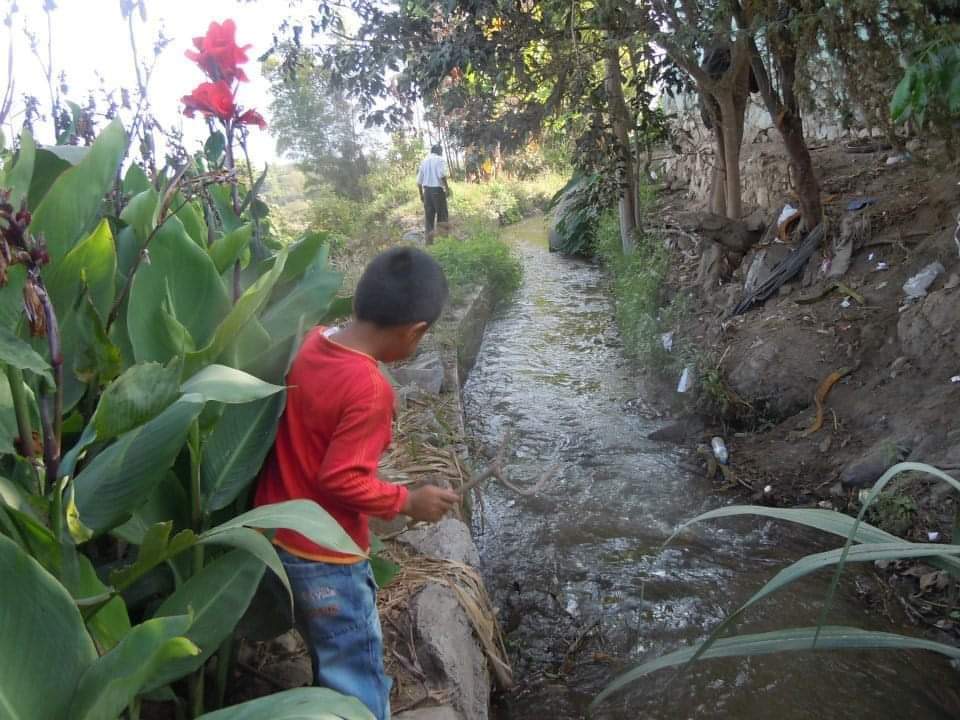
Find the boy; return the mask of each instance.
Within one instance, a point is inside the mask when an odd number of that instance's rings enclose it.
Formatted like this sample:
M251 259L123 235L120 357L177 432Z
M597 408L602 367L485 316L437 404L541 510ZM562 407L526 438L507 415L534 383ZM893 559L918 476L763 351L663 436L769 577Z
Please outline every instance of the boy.
M377 478L378 460L391 441L394 393L376 362L394 362L411 356L429 327L437 320L448 293L446 279L434 258L413 248L393 248L376 257L365 269L354 295L354 321L341 329L315 328L305 339L288 374L288 398L271 454L260 476L255 501L256 506L303 498L314 500L333 516L362 550L369 550L368 516L390 519L400 513L422 521L438 521L459 499L457 493L430 485L411 490ZM312 543L294 531L280 529L274 538L294 591L298 623L311 652L315 683L361 700L379 720L388 719L390 682L384 673L382 635L375 602L376 587L368 561L362 557L345 555Z

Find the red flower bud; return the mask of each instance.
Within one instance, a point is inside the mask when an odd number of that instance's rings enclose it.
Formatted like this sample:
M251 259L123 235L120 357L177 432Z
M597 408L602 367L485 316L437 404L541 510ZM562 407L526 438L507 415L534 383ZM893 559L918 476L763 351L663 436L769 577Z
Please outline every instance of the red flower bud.
M235 80L246 81L247 77L244 72L238 65L248 62L246 51L251 45L238 47L235 40L236 27L233 20L227 18L222 25L215 22L211 23L205 36L194 38L193 42L198 51L186 51L186 57L194 62L215 82L221 80L231 83Z
M238 121L243 124L256 125L262 130L266 128L266 120L256 111L251 109L244 112L238 117Z

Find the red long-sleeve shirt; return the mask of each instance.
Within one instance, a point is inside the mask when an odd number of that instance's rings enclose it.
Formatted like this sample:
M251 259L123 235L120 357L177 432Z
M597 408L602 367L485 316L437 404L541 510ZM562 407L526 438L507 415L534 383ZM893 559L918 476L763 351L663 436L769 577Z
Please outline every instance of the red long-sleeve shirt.
M336 343L325 336L322 328L317 328L306 337L287 377L288 388L286 407L279 424L274 446L260 475L255 500L256 506L296 499L312 499L331 514L362 550L369 550L368 516L390 519L398 514L407 499L407 488L379 480L376 473L380 457L391 442L394 392L372 357ZM363 559L319 546L293 530L277 530L274 542L292 554L308 559L334 563L352 563Z

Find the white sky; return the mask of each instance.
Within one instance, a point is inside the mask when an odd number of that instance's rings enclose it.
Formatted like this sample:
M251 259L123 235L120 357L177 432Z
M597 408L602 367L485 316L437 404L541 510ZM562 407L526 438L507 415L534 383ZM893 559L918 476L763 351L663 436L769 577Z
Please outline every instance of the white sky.
M135 12L135 25L139 55L150 60L154 41L160 28L172 41L160 57L148 91L155 116L165 126L182 125L189 150L208 136L205 122L198 116L192 120L181 115L180 99L206 78L183 54L192 47L192 37L205 34L210 21L236 20L238 45L253 44L248 53L250 61L244 68L251 81L240 85L236 101L245 108L256 108L269 122L266 132L252 126L249 145L254 162L276 161L275 142L270 134L269 85L261 74L257 58L272 44L272 35L291 12L289 0L261 0L249 4L235 0L146 0L147 22L143 23ZM66 97L84 106L88 92L101 86L96 73L102 75L106 89L136 86L127 25L120 11L120 0L56 0L57 9L53 13L53 64L56 72L65 71L70 91ZM22 126L22 98L25 92L38 96L44 109L50 106L45 76L36 57L32 53L24 28L29 28L41 41L41 55L46 59L46 22L42 0L0 0L0 20L15 1L18 8L13 21L15 101L13 116L3 129L8 138ZM8 72L7 53L8 29L0 25L0 92L5 85ZM47 145L53 141L50 126L37 127L38 141ZM312 3L306 1L304 10L309 10Z

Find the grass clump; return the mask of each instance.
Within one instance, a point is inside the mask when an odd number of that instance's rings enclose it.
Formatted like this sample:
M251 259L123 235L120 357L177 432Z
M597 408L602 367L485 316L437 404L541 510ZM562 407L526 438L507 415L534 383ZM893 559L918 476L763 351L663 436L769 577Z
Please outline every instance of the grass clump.
M428 248L443 268L449 282L454 299L460 297L466 288L484 282L489 286L498 300L511 294L520 286L522 279L522 265L509 246L500 239L491 227L477 226L466 239L444 238Z

